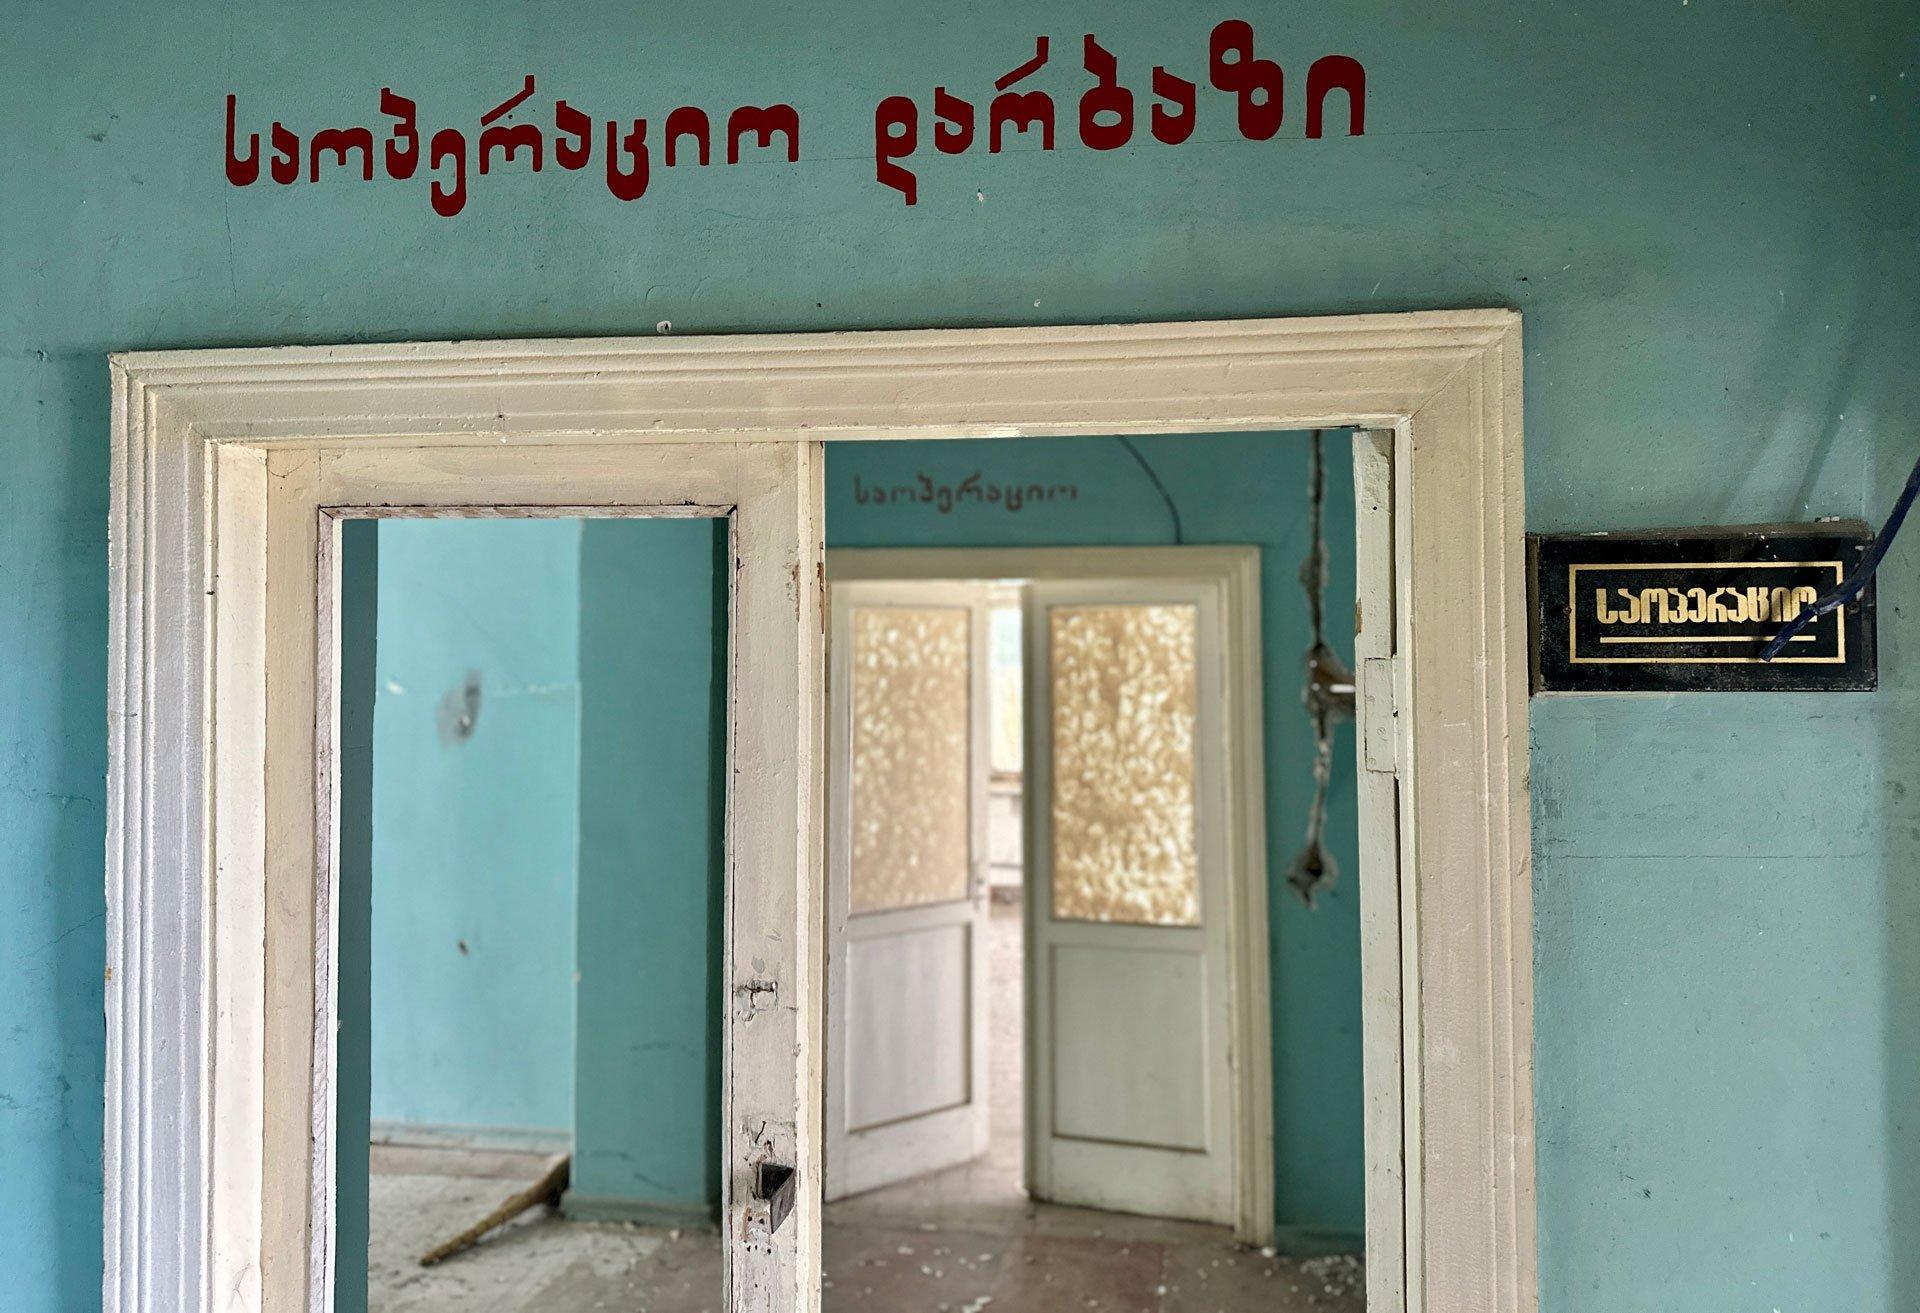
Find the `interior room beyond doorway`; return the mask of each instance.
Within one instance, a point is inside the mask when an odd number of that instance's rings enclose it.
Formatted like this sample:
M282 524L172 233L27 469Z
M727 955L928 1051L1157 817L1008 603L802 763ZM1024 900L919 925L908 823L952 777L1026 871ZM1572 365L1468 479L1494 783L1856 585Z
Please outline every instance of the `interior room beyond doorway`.
M1274 1230L1263 1245L1241 1246L1221 1224L1060 1204L1033 1194L1028 1118L1034 1103L1025 993L1034 987L1026 915L1037 888L1019 823L1028 787L1021 744L1035 712L1023 707L1026 657L1037 650L1025 580L1014 577L954 581L969 595L860 594L898 619L890 642L936 667L940 607L970 606L983 635L973 695L984 702L977 889L985 998L985 1131L977 1151L938 1171L913 1170L912 1155L943 1152L926 1136L907 1141L892 1184L836 1181L834 1083L830 1073L825 1309L833 1313L912 1307L1028 1310L1072 1306L1147 1310L1356 1308L1363 1304L1357 896L1350 726L1337 731L1326 838L1340 876L1307 908L1283 884L1311 803L1311 739L1300 703L1300 657L1308 645L1299 567L1311 541L1305 435L1225 435L1215 438L832 445L828 465L830 579L850 557L863 557L860 579L885 577L875 560L926 547L1025 548L1246 544L1259 551L1265 792L1272 987ZM1354 533L1348 438L1329 434L1323 535L1329 543L1331 642L1350 655ZM937 677L909 687L913 778L925 781L942 769L928 707L943 699ZM841 733L850 693L853 720L864 722L852 673L835 663L828 737ZM836 584L834 643L852 645L855 634ZM844 791L859 730L833 748ZM875 1118L880 1135L899 1130L914 1108L903 1105ZM829 1019L850 988L830 960ZM926 909L908 910L911 934L933 934ZM931 1091L929 1124L953 1112ZM830 1065L847 1057L845 1036L828 1044ZM921 824L932 814L923 803L902 807ZM922 977L943 959L913 958ZM849 546L901 550L836 554ZM926 828L952 835L937 814ZM1113 1016L1121 1031L1138 1016Z

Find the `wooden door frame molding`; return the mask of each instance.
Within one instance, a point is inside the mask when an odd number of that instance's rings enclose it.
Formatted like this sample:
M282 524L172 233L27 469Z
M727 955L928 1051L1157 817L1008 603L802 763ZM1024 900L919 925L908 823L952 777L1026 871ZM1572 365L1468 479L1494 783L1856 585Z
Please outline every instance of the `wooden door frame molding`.
M1531 1313L1537 1306L1532 1078L1532 983L1520 318L1508 310L1472 310L1333 318L799 335L444 343L131 353L112 357L104 1310L113 1313L198 1309L310 1313L313 1232L331 1229L304 1188L251 1198L217 1167L264 1179L266 1141L232 1133L233 1100L276 1137L304 1138L323 1093L265 1111L245 1104L269 1081L325 1091L315 1046L288 1042L236 1065L231 1037L264 1026L268 982L317 980L312 903L266 882L266 825L248 850L215 842L237 812L262 812L266 725L212 716L235 686L267 682L317 711L319 593L270 619L263 598L314 577L318 517L265 513L271 488L292 499L347 471L425 502L629 507L649 474L671 491L686 457L646 451L656 445L796 443L811 464L823 440L1296 430L1316 426L1389 430L1394 529L1392 634L1362 633L1390 648L1398 714L1379 750L1398 764L1401 908L1393 942L1368 941L1375 962L1390 950L1401 989L1365 1000L1370 1035L1392 1014L1395 1044L1368 1045L1368 1127L1400 1127L1398 1145L1369 1144L1370 1307L1421 1313ZM740 1003L796 1041L788 1065L814 1099L790 1134L805 1165L818 1143L820 922L817 799L799 799L785 838L793 875L767 916L793 918L793 979L731 978ZM781 644L800 664L784 746L761 744L816 789L820 770L818 470L794 517ZM735 1287L732 1312L811 1313L818 1307L817 1247L799 1246L783 1289ZM284 802L271 838L313 854L324 811L311 788L303 806ZM818 1225L817 1170L790 1227ZM232 935L251 891L257 938ZM303 933L271 933L284 908ZM322 775L311 755L294 775Z

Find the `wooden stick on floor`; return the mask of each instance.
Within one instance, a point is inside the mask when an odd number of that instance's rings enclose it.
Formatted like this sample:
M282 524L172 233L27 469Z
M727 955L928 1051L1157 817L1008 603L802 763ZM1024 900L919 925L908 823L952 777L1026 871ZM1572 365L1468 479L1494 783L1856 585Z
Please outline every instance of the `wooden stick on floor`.
M487 1233L508 1222L535 1205L556 1202L569 1184L571 1155L563 1154L552 1161L538 1180L524 1190L517 1192L474 1224L431 1250L419 1260L421 1267L432 1266L478 1243Z

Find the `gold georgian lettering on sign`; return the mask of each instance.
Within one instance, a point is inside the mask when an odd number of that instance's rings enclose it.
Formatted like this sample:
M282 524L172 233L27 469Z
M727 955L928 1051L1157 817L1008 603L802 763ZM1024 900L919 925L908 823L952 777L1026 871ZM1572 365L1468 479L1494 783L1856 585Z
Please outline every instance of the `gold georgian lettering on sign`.
M1529 544L1535 615L1532 636L1536 690L1549 693L1863 691L1876 687L1875 602L1870 589L1829 610L1819 607L1873 540L1865 524L1837 521L1828 524L1689 529L1642 533L1585 532L1532 537ZM1760 660L1768 641L1787 623L1805 624L1770 661Z
M1652 587L1637 590L1624 587L1594 589L1594 616L1601 625L1645 624L1773 622L1787 623L1818 599L1818 592L1811 586L1763 587L1672 588Z

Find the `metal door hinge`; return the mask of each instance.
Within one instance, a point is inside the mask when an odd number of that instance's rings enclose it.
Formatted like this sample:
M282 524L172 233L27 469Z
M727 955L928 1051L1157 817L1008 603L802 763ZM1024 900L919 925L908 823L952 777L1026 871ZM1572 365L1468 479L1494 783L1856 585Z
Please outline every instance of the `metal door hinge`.
M1397 770L1397 746L1399 738L1397 720L1397 660L1392 657L1367 657L1362 660L1359 675L1359 718L1363 744L1363 763L1366 770L1391 774Z

